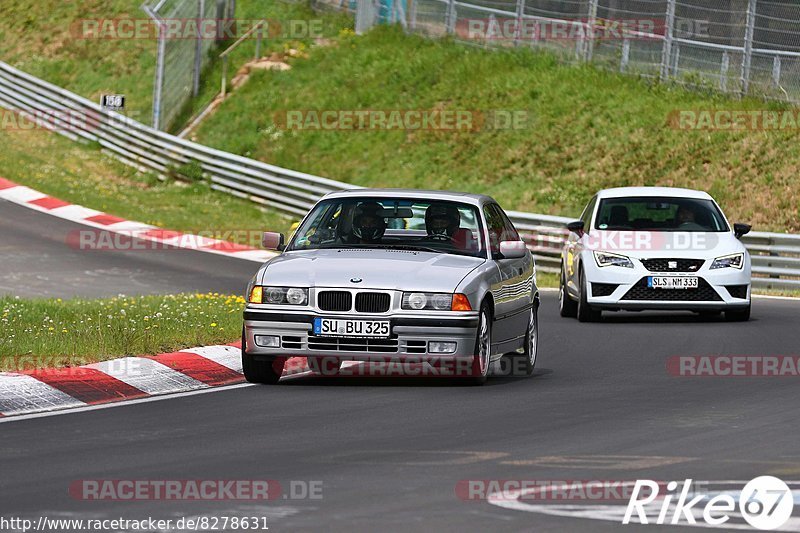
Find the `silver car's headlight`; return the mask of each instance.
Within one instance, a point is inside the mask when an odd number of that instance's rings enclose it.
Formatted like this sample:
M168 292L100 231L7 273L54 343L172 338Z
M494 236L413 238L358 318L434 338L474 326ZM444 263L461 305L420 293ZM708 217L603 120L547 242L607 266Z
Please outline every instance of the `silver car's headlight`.
M634 264L629 257L622 255L608 252L598 251L593 252L597 265L600 267L615 266L627 268L634 268Z
M744 265L744 253L738 253L716 258L709 269L733 268L741 270Z
M261 303L277 305L305 305L308 301L308 289L304 288L293 288L262 286L253 286L250 291L248 303Z
M414 311L419 310L450 311L471 311L472 307L467 297L463 294L412 292L404 292L402 297L401 308L404 310L410 310Z

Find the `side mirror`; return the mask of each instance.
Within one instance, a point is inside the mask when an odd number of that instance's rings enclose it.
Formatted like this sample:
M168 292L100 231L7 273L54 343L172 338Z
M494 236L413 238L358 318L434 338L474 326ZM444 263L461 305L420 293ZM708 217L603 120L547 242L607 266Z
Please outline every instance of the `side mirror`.
M525 257L527 250L526 244L522 241L501 241L499 247L501 256L505 259L517 259Z
M750 232L753 226L747 224L741 223L734 223L734 233L736 238L740 238Z
M284 240L284 236L282 233L268 232L264 232L262 235L262 245L264 249L269 250L282 251L285 247Z
M581 219L577 221L574 221L567 224L566 226L569 231L579 236L577 237L582 237L584 233L584 223Z

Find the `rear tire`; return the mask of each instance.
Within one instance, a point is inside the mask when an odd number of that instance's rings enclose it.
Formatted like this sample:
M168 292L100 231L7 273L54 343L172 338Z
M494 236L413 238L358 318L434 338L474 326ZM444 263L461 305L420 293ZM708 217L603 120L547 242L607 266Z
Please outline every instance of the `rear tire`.
M562 269L559 291L559 299L560 317L573 318L577 317L578 307L578 303L570 298L565 277L563 270Z
M749 321L751 314L751 305L748 305L745 309L725 311L725 317L726 321L731 322L742 322Z
M510 358L512 363L512 376L517 369L521 369L528 376L532 375L535 367L538 350L538 340L539 336L538 319L538 310L535 303L530 312L529 322L525 337L525 343L522 353L516 352L512 354Z
M246 380L251 383L264 384L277 384L282 374L285 363L285 358L279 357L272 360L259 361L255 360L253 356L246 353L246 338L243 327L242 334L242 345L241 349L243 373Z
M588 284L582 271L580 274L580 298L578 304L577 318L581 322L598 322L601 318L602 312L601 310L592 308L588 303Z

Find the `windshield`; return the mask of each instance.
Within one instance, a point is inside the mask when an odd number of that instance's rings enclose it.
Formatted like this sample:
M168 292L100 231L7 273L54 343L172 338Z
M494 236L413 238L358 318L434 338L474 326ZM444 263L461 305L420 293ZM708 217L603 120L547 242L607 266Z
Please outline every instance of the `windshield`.
M322 201L318 204L295 233L287 251L320 249L353 248L413 250L482 257L486 254L482 228L477 208L471 205L453 202L420 199L350 197Z
M705 232L724 232L729 231L728 225L719 209L713 201L704 199L692 199L668 197L643 197L639 198L611 198L601 200L595 225L596 230L611 230Z

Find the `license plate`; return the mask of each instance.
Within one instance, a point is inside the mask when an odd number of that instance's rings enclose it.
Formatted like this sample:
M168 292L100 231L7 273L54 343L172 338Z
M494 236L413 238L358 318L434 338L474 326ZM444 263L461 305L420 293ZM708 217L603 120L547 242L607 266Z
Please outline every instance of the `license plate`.
M648 278L648 287L656 289L697 289L699 286L699 278L697 277L684 276L680 277L672 276L652 276Z
M341 319L315 318L313 331L315 336L348 337L353 337L388 338L390 335L390 321L359 320Z

